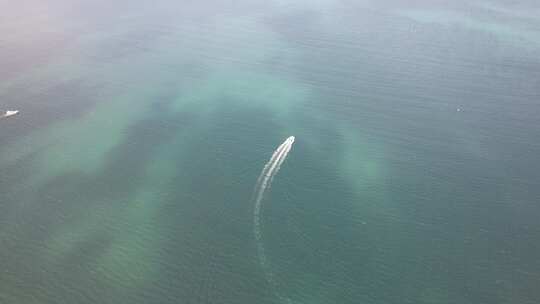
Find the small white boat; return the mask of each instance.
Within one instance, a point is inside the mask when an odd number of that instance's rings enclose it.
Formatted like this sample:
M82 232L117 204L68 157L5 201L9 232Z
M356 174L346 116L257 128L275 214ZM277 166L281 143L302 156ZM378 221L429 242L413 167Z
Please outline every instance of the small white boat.
M17 110L9 110L5 112L6 113L1 116L2 117L7 117L15 115L19 113L19 111Z

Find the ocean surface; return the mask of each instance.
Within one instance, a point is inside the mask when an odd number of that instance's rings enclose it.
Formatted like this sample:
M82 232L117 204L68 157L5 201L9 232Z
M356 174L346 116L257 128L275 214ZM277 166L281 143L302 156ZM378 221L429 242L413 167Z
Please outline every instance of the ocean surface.
M539 1L475 0L440 1L422 0L274 0L202 1L0 0L0 111L20 110L19 115L0 119L0 304L96 303L113 304L161 303L308 304L322 303L410 304L540 304L540 5ZM257 179L274 152L290 135L296 138L270 186L261 190ZM254 193L262 193L260 214L254 211Z

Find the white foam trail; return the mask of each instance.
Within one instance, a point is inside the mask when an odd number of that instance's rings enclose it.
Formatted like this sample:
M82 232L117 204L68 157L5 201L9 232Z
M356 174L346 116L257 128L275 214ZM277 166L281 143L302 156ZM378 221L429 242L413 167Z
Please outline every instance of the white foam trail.
M257 248L257 253L260 265L263 270L266 279L270 285L275 286L273 274L268 264L263 241L262 242L261 222L260 218L263 198L266 191L270 188L273 178L278 172L287 155L290 151L295 140L295 136L290 136L275 151L270 159L264 167L258 179L254 193L254 232ZM284 297L277 294L280 299Z

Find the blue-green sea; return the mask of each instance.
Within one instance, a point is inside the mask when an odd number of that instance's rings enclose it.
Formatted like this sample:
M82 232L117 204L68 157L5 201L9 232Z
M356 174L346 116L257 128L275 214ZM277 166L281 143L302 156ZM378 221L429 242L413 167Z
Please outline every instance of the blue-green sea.
M540 304L540 3L535 0L295 0L198 0L113 0L0 0L0 111L19 110L19 115L0 119L0 304L137 304L142 303L319 304ZM260 173L278 146L291 135L296 139L261 202L261 237L257 240L254 223L254 193ZM264 246L264 264L257 248Z

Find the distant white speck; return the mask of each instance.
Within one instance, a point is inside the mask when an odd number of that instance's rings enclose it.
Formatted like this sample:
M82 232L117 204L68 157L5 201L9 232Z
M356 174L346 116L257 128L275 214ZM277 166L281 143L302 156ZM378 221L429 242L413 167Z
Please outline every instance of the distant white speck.
M456 111L459 112L461 111L461 108L457 108Z
M9 110L4 113L5 114L0 115L0 117L7 117L15 115L19 113L19 111L17 110Z

